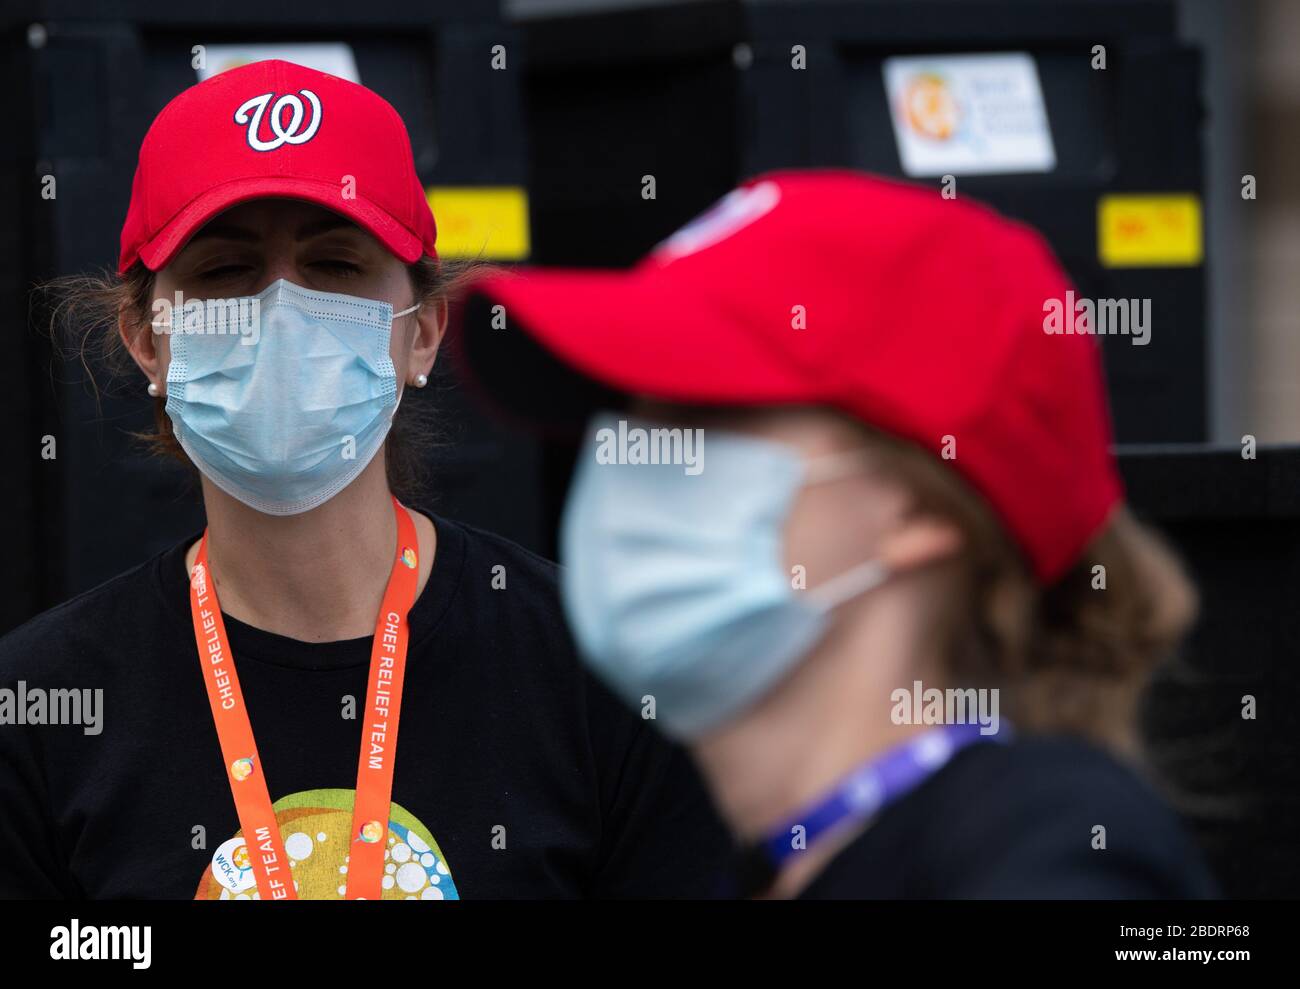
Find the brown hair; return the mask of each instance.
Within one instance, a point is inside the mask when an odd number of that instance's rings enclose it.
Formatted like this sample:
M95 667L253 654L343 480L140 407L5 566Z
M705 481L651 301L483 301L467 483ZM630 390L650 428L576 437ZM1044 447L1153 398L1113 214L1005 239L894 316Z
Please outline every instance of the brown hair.
M1196 616L1197 595L1176 556L1159 537L1121 505L1083 551L1073 568L1049 586L1042 587L988 504L957 474L922 449L873 431L872 444L883 475L900 481L913 496L914 511L955 521L965 536L964 550L944 564L952 591L944 595L938 629L939 649L954 677L1002 688L1002 710L1018 727L1030 731L1062 731L1083 735L1129 758L1137 757L1136 703L1154 667L1175 649Z
M119 317L142 332L149 332L155 274L138 261L122 276L105 272L68 276L50 281L41 287L50 308L49 329L59 354L79 361L96 393L132 379L137 369L118 330ZM402 501L417 501L424 490L426 455L439 439L429 403L402 401L383 447L388 486ZM480 269L477 262L451 262L426 256L407 266L416 302L427 305L453 301L462 286ZM197 477L196 470L173 434L171 421L165 410L165 397L154 398L154 428L132 434L154 453L183 463ZM97 371L107 371L107 379L102 381Z

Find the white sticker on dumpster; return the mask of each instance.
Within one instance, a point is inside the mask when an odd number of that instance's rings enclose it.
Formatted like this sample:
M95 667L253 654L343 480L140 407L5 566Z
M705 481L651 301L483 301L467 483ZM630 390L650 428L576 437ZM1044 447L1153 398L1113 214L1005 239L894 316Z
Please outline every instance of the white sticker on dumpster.
M903 172L911 176L1044 172L1054 169L1056 160L1046 109L1034 60L1028 53L991 53L970 55L908 56L886 58L883 64L884 82Z
M220 44L203 46L203 58L195 68L200 82L227 70L258 61L278 59L307 67L358 83L361 81L352 48L344 43L287 43L283 44Z

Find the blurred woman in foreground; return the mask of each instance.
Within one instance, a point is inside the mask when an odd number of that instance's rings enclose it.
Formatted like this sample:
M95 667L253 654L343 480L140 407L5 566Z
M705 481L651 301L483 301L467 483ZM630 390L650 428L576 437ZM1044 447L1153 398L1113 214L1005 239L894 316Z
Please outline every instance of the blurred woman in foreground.
M1136 774L1135 702L1152 667L1176 645L1195 613L1194 593L1175 559L1126 509L1114 460L1097 344L1085 335L1052 332L1043 314L1070 286L1039 236L981 207L940 198L938 192L843 171L772 174L745 184L626 273L542 272L492 277L478 284L464 344L469 366L502 400L531 402L534 415L602 404L580 454L562 532L565 607L587 661L629 703L689 745L734 833L745 846L735 892L768 897L1190 897L1212 895L1212 884L1173 816ZM510 331L474 328L484 306L503 306ZM545 362L561 377L538 375L526 390L510 371Z

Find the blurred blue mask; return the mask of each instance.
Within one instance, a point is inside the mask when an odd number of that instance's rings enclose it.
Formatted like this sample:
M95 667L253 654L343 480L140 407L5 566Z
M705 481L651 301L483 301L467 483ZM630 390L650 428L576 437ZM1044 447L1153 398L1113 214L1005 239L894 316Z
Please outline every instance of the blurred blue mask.
M689 739L723 723L759 697L819 642L834 607L882 583L888 572L878 561L868 560L810 590L795 589L783 560L784 526L799 488L863 471L865 461L860 450L804 460L785 445L746 436L709 431L704 445L703 470L689 475L680 464L598 464L590 452L598 429L618 430L619 416L596 416L568 498L561 530L563 603L585 662L629 704L641 707L646 696L654 697L656 718L669 735Z

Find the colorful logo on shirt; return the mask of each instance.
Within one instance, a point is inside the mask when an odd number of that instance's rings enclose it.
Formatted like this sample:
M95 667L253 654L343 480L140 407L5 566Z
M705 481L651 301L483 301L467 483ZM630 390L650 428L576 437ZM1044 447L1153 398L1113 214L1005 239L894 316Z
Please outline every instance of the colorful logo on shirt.
M214 853L210 867L211 875L227 890L234 894L243 893L255 889L256 881L247 847L242 837L236 837L224 842Z
M371 820L363 824L358 835L358 840L369 844L378 842L383 837L383 829L381 823L376 820Z
M303 899L343 899L345 895L355 790L347 789L323 789L299 792L280 799L273 806L298 896ZM392 803L386 836L379 821L371 822L378 832L375 840L386 841L382 882L382 899L459 899L459 894L443 854L426 826L397 803ZM260 899L242 831L217 848L196 889L195 899Z
M231 775L237 781L242 781L248 778L253 772L253 760L250 758L242 758L234 761L231 765Z
M417 559L415 551L408 547L403 550L401 557L402 562L409 568L414 569L417 565Z

